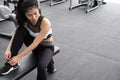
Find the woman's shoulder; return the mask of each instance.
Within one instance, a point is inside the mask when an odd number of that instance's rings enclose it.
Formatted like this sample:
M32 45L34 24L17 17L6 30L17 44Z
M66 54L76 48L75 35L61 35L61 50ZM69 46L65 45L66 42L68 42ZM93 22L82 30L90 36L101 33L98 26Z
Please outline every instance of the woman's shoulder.
M43 17L42 23L44 24L48 24L51 25L51 24L50 20L46 17Z

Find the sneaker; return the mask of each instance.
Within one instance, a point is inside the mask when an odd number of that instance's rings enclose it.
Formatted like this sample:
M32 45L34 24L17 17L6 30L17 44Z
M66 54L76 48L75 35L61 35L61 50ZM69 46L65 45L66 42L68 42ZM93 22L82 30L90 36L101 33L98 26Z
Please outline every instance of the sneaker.
M17 64L13 66L6 62L4 67L0 69L0 74L2 75L6 75L10 73L10 72L19 68L20 67L19 64Z
M55 68L54 70L50 72L51 71L46 71L50 74L54 74L57 70Z

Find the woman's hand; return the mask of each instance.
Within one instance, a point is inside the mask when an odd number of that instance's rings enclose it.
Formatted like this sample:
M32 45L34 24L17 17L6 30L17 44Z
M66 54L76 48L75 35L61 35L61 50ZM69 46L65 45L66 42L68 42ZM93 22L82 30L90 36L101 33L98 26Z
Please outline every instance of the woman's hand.
M20 59L18 56L15 56L11 58L8 62L9 64L14 65L18 63Z
M4 57L8 62L10 60L11 56L11 51L10 50L6 50L6 52L4 53Z

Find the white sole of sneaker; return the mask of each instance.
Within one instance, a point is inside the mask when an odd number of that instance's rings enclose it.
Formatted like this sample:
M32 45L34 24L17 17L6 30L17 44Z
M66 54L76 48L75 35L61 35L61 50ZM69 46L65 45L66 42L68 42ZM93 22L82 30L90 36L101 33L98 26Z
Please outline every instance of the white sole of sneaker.
M10 73L10 72L14 70L13 66L10 70L4 73L1 73L1 75L6 75Z
M20 66L18 64L18 66L14 68L13 66L9 71L8 71L4 73L1 73L1 75L6 75L15 70L19 68Z

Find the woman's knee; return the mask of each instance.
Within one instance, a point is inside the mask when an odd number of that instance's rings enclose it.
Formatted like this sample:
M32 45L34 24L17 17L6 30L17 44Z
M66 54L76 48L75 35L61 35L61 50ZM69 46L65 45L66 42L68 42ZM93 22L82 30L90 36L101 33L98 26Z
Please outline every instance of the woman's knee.
M16 29L16 33L24 34L23 33L25 34L27 31L28 30L24 27L19 27Z
M37 66L38 70L42 71L46 70L46 66L43 64L38 64Z

